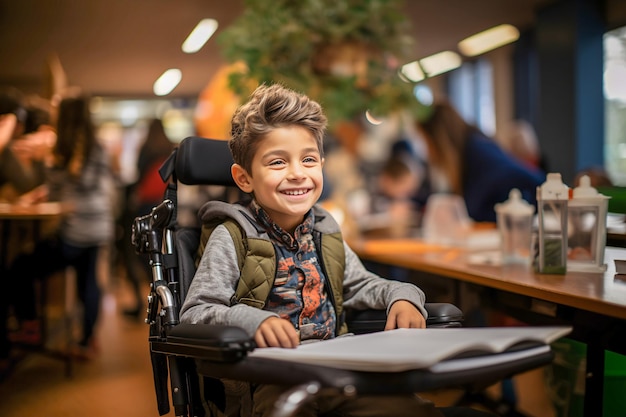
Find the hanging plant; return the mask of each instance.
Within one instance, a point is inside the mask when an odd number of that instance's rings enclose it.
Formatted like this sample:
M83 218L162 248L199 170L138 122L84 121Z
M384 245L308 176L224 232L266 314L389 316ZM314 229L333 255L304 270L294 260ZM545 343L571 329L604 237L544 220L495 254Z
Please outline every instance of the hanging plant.
M229 77L230 88L241 97L248 97L252 87L262 83L279 82L291 88L305 93L322 104L331 124L346 120L352 120L369 109L373 114L383 116L399 109L417 105L412 93L413 86L402 81L397 75L398 66L410 61L413 40L409 34L409 23L402 11L402 0L246 0L243 14L220 34L218 41L226 59L231 62L244 62L246 69L232 72Z

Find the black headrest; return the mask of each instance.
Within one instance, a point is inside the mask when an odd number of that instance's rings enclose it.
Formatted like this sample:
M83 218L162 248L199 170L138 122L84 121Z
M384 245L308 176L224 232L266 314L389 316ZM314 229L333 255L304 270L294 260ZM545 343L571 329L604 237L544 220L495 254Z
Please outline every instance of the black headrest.
M178 180L182 183L188 185L217 185L234 186L235 184L231 175L231 166L234 163L226 140L218 140L199 137L188 137L181 142L176 150L175 163L175 172Z

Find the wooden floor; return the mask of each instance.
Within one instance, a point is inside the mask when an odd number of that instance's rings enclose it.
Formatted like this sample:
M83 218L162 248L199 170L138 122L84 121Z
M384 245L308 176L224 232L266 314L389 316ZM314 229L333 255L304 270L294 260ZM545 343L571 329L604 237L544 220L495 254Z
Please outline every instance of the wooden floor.
M120 313L121 308L130 302L127 289L123 282L115 280L113 284L109 283L104 299L100 326L98 331L101 347L100 355L93 360L74 363L72 377L66 377L64 363L58 360L35 353L28 354L18 364L11 375L0 384L0 417L36 416L41 417L158 417L148 351L147 336L148 327L140 321L129 320ZM520 409L529 416L540 417L554 417L554 412L547 397L541 369L516 377L516 384ZM459 393L451 390L427 394L439 405L446 405L458 397ZM175 415L171 411L167 416Z
M100 352L97 358L89 361L74 362L72 376L66 377L64 362L38 353L31 353L18 363L12 374L0 384L0 416L7 417L29 416L50 417L121 417L125 416L142 417L158 417L156 406L148 350L147 336L148 326L138 320L130 320L121 314L121 301L126 299L122 291L114 290L105 294L99 330Z

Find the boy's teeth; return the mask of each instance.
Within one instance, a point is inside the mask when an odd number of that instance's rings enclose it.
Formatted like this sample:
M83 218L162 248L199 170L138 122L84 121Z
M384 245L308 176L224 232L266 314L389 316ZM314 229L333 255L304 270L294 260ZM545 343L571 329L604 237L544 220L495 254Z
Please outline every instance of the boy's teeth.
M291 195L301 195L305 193L307 191L303 190L298 190L294 191L285 191L286 194Z

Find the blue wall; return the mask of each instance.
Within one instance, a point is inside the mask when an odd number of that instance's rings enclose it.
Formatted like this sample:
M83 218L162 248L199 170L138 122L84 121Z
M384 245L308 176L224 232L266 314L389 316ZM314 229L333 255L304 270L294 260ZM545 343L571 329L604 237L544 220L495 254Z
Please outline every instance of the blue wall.
M516 117L528 120L534 125L550 171L561 173L565 181L572 185L573 179L578 171L593 165L603 166L604 130L603 62L603 36L607 29L605 21L604 2L589 0L561 0L538 11L536 25L532 30L522 34L515 55L515 73Z

